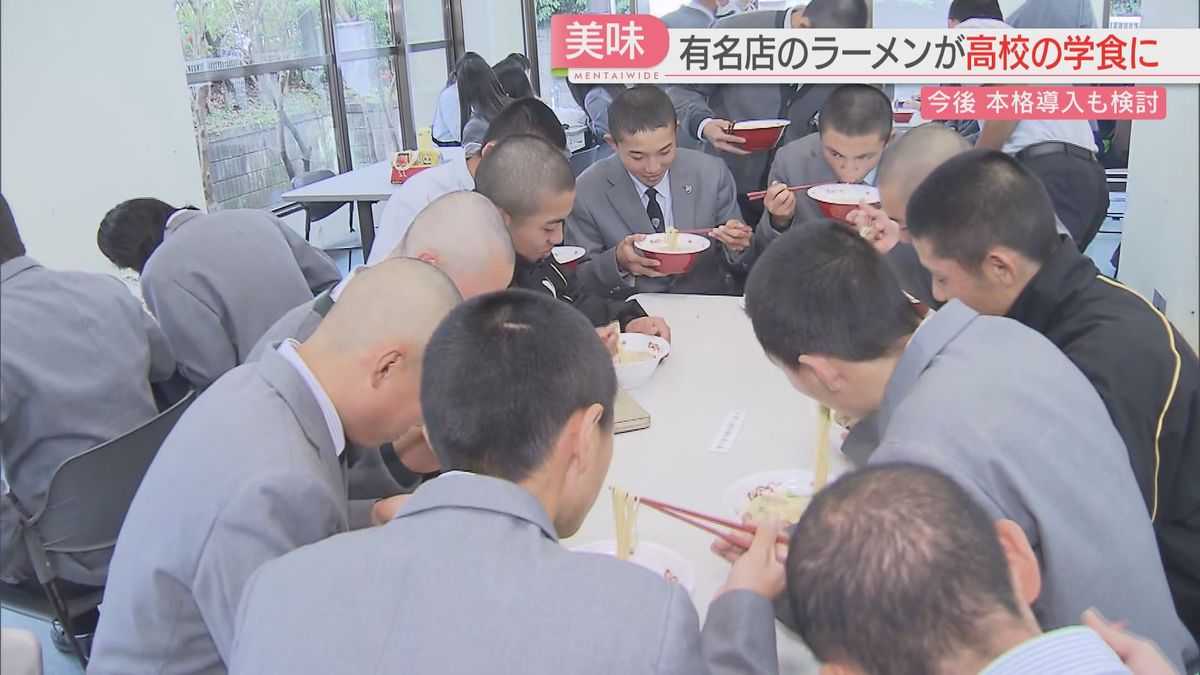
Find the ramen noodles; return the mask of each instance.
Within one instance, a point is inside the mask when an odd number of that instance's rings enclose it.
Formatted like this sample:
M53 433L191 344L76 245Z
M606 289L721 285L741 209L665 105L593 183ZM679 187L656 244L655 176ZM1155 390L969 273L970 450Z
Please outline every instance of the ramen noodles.
M812 496L798 494L790 490L777 491L765 491L752 499L743 514L755 522L761 522L764 518L771 516L790 524L798 523Z
M653 360L657 357L652 352L639 350L632 350L622 347L614 360L615 365L630 365Z
M814 493L820 490L827 484L828 478L829 445L829 437L831 429L831 410L827 406L819 405L818 410L817 436L814 449L815 453L814 480L813 487Z
M668 226L666 230L666 246L668 250L678 250L678 230L672 226Z
M640 501L637 496L621 488L612 487L613 510L616 533L616 557L621 560L628 560L633 553L637 545L636 515Z

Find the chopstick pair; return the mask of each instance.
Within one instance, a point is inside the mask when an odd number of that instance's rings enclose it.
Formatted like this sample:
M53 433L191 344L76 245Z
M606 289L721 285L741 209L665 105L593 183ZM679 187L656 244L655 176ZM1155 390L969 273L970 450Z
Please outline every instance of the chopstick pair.
M639 497L639 502L649 507L716 536L730 544L744 549L749 547L750 541L737 538L728 533L706 524L701 521L707 521L735 531L741 532L752 537L757 533L757 526L738 523L643 497ZM777 537L777 543L784 545L789 545L789 537L781 532Z
M766 190L754 191L746 194L747 199L751 201L759 201L764 200L770 189ZM812 183L796 186L790 186L786 189L791 192L795 192L808 189L822 184L824 183Z

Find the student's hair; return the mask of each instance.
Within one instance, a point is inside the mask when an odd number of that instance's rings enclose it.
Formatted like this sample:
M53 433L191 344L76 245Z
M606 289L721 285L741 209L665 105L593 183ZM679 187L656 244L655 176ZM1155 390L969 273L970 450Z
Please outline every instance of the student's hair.
M122 202L106 213L101 222L96 241L102 253L119 268L129 268L141 273L148 260L163 240L167 221L173 213L182 209L155 198L136 198Z
M917 675L938 672L945 659L959 653L985 647L996 618L1021 618L1005 557L990 517L965 490L937 470L912 464L898 463L874 466L850 473L825 488L813 499L793 532L786 566L788 595L801 637L820 661L852 664L870 673Z
M1001 152L984 150L972 150L951 158L937 168L917 187L909 201L906 213L907 226L912 236L929 241L936 256L953 260L966 271L977 271L991 249L996 246L1008 247L1036 263L1045 262L1057 249L1060 242L1053 205L1041 180L1019 161Z
M637 133L663 128L674 128L677 123L676 111L668 95L661 88L651 85L638 85L618 93L609 108L609 127L612 137L618 142Z
M505 58L500 61L498 65L508 62L518 65L523 70L529 71L532 67L532 64L529 58L525 54L514 52L508 54Z
M434 332L425 351L420 395L425 426L433 449L445 470L463 470L519 482L544 465L559 434L575 412L597 403L605 407L600 426L607 432L612 427L616 380L611 358L585 316L569 305L542 294L519 290L508 290L479 296L456 307Z
M541 138L531 135L516 135L503 140L483 155L475 174L475 190L487 197L499 208L514 218L535 214L540 206L541 197L548 194L555 195L575 189L575 177L568 161L560 151Z
M531 83L524 69L516 62L505 59L494 65L493 71L505 93L511 99L516 100L535 97Z
M561 123L550 107L536 98L527 98L514 101L506 106L497 116L493 118L483 139L483 144L498 142L515 135L530 135L538 137L562 151L566 151L566 135Z
M823 133L830 129L849 136L878 135L882 140L887 140L893 129L892 101L878 88L864 84L844 84L834 90L822 106L819 118L819 131Z
M459 95L461 120L464 127L471 117L473 113L488 122L505 107L510 99L506 96L504 90L492 69L483 58L473 52L468 52L459 62L456 70Z
M866 0L813 0L805 8L803 14L813 28L829 29L846 28L866 28L870 21L870 13Z
M973 19L992 19L1004 22L1004 16L998 0L953 0L948 11L948 19L961 22Z
M13 215L7 200L0 193L0 263L4 263L15 258L26 255L26 250L22 240Z
M801 354L820 354L854 362L873 360L895 352L899 343L916 330L919 320L911 302L902 291L891 269L873 247L855 232L840 223L824 220L796 225L770 245L752 269L746 288L746 309L759 342L769 356L794 371Z

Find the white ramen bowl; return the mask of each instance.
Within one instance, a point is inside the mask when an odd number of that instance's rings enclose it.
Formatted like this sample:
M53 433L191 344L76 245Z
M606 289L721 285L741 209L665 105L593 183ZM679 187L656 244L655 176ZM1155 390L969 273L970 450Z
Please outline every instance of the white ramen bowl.
M694 591L695 576L691 565L678 553L664 546L649 541L639 541L629 561L680 585L689 595ZM573 552L601 554L616 557L616 540L605 540L573 548Z
M742 478L732 484L725 493L724 500L727 507L737 520L741 520L755 498L766 493L783 493L789 491L798 495L813 495L814 472L809 470L795 469L785 469L760 473Z
M620 333L619 338L622 351L629 352L647 352L652 355L650 359L634 363L621 364L614 361L614 365L619 386L623 389L628 390L642 386L652 377L659 363L670 351L670 344L664 338L638 333Z

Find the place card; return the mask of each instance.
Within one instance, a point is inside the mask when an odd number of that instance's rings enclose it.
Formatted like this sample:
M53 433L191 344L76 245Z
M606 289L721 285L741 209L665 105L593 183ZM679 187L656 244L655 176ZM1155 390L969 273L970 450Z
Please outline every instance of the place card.
M727 453L732 449L741 428L748 414L746 410L736 410L729 413L718 430L709 449L710 452Z

